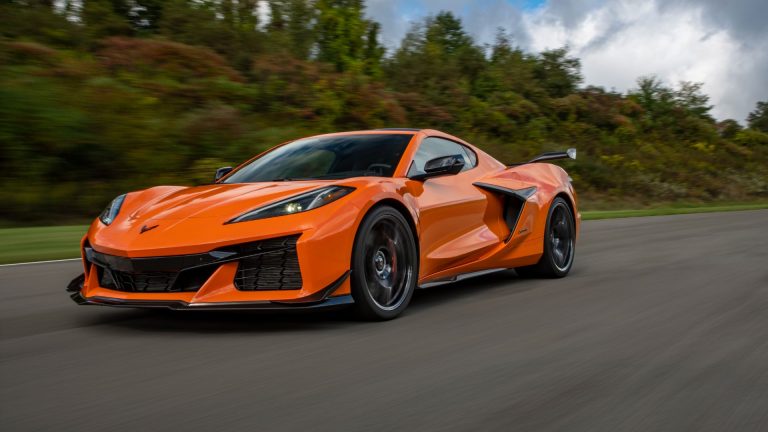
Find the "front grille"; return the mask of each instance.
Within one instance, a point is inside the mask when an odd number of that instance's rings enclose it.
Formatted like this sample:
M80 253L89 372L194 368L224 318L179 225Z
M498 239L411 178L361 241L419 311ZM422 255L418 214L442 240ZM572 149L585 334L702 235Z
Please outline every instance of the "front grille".
M127 292L144 292L148 293L177 292L196 292L207 281L219 266L220 261L219 255L203 254L153 257L145 258L132 258L108 255L97 252L90 247L86 245L85 254L87 263L95 265L100 286L112 290Z
M256 254L245 258L240 259L234 282L237 289L245 291L268 290L296 290L302 288L302 279L296 249L296 242L299 236L291 236L243 245L239 248L242 254Z
M179 272L146 272L134 273L107 269L98 265L100 287L126 292L193 292L198 290L216 270L217 266L210 266L199 268L183 270Z
M148 273L131 273L116 271L112 272L117 285L122 291L137 292L159 292L176 291L172 289L177 273L162 272Z

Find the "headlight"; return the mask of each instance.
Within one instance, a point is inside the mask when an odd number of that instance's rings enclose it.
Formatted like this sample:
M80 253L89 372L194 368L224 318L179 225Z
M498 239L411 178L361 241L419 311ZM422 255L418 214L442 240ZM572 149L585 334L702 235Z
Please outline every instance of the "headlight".
M226 223L232 223L255 220L298 213L308 211L325 205L344 197L355 189L351 187L335 186L330 186L308 192L255 209L233 219Z
M117 197L113 200L111 202L100 215L99 218L102 223L106 225L110 225L118 214L122 205L126 195L122 194Z

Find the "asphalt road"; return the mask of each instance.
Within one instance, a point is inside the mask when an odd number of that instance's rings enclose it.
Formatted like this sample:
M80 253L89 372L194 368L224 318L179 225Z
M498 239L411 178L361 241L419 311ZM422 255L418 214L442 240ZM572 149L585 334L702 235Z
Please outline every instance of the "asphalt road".
M359 323L339 312L283 315L142 311L75 306L63 290L67 282L80 271L76 262L0 267L0 430L111 431L279 431L283 430L374 431L768 431L768 211L741 212L585 222L572 274L563 280L521 280L509 271L418 292L405 316L387 323Z

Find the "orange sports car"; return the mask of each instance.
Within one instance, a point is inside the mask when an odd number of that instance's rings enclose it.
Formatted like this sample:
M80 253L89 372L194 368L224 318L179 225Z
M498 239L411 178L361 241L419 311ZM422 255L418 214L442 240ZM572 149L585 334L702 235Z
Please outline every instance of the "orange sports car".
M404 311L417 287L429 287L497 270L514 268L521 274L563 278L572 268L580 220L575 193L568 174L559 167L539 161L575 157L575 151L546 153L526 163L506 166L472 145L454 136L430 129L381 129L314 136L279 145L234 168L217 169L213 184L193 187L160 186L121 195L113 200L90 227L81 244L84 273L69 284L72 299L79 304L200 310L205 309L299 309L351 304L363 318L392 319Z

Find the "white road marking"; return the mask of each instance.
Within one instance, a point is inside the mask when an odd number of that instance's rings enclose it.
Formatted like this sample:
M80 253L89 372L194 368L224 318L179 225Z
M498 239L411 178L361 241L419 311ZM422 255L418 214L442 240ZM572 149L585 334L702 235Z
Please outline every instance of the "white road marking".
M70 259L67 259L51 260L31 262L18 263L4 264L0 264L0 267L18 266L25 265L39 264L52 263L72 261L79 261L82 259L80 258L74 258Z

